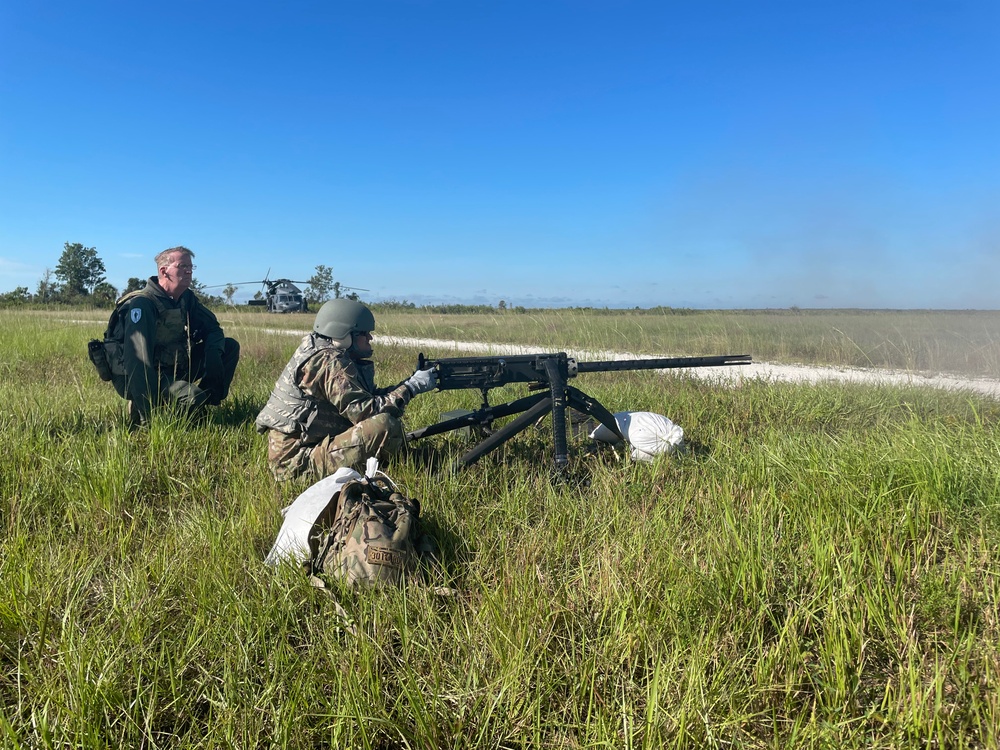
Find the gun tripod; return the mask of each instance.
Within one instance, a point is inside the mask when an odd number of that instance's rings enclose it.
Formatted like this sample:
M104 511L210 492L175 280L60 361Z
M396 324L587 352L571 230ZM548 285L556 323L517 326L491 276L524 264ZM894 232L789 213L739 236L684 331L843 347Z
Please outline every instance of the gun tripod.
M615 418L599 401L566 383L565 366L561 367L558 359L548 359L543 361L548 383L537 383L538 388L548 387L545 391L502 404L490 405L487 398L488 389L482 389L483 404L477 411L447 420L407 433L407 439L412 440L444 433L466 427L490 427L494 420L516 414L521 414L502 428L492 433L456 460L451 467L453 471L471 465L484 455L496 449L549 413L552 417L555 469L560 472L564 471L568 463L566 412L567 406L594 417L621 439L625 439L618 427Z

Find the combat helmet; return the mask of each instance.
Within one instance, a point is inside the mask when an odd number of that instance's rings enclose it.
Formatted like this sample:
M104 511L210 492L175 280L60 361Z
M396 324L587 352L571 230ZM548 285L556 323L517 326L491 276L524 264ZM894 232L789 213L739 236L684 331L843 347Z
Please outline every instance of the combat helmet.
M348 341L352 333L370 332L375 329L375 322L373 314L365 305L358 301L345 298L338 298L325 302L317 313L314 324L314 331L335 341Z

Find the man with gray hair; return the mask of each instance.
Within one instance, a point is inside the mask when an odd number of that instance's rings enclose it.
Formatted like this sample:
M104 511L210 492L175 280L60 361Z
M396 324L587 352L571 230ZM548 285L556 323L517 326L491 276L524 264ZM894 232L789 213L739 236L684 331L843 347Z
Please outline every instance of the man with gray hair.
M147 423L152 407L173 403L188 412L200 411L205 405L218 405L227 397L239 358L240 347L236 340L226 337L214 313L202 304L190 289L194 272L193 251L178 245L163 251L155 257L158 275L149 278L143 288L129 293L119 299L110 320L104 343L113 384L120 396L129 400L129 419L132 426Z

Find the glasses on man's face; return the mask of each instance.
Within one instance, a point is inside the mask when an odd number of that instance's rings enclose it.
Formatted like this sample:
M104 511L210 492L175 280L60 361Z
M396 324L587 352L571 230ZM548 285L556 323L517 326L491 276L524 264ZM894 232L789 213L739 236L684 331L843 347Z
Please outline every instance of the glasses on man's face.
M172 265L180 271L192 272L196 269L196 265L192 264L176 263Z

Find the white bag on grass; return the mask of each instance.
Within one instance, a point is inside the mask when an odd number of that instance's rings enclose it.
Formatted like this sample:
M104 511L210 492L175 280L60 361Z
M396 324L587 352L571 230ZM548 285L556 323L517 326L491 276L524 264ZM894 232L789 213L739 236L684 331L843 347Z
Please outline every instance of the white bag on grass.
M299 564L305 562L310 556L309 536L317 520L330 503L332 499L348 481L363 479L361 475L351 468L344 467L339 469L333 474L320 480L301 493L290 505L282 510L284 519L275 543L265 559L267 565L276 565L285 559Z
M682 428L663 415L650 412L631 412L625 411L614 414L618 428L632 447L631 458L650 463L657 455L670 454L682 445L684 433ZM617 436L602 423L590 433L590 437L603 442L612 443L619 442Z

